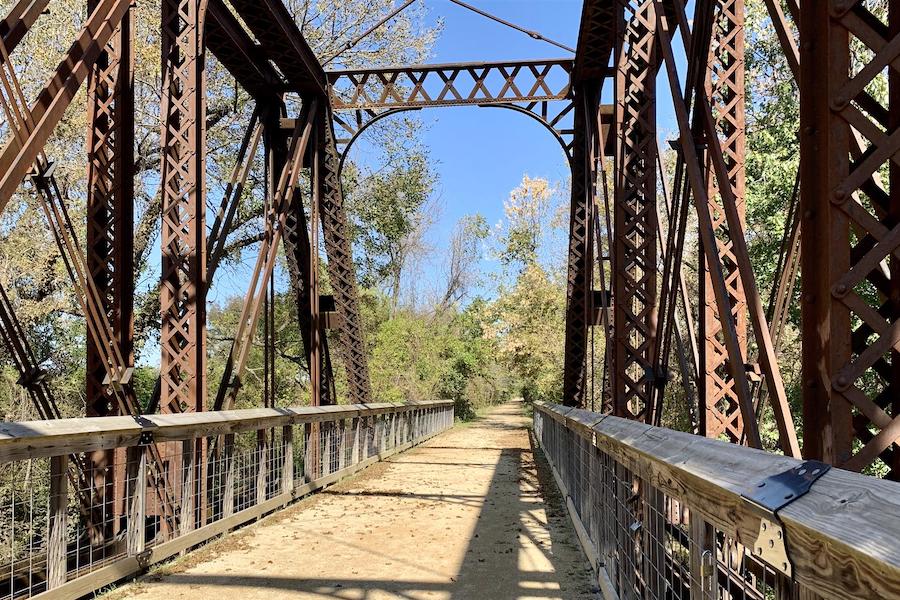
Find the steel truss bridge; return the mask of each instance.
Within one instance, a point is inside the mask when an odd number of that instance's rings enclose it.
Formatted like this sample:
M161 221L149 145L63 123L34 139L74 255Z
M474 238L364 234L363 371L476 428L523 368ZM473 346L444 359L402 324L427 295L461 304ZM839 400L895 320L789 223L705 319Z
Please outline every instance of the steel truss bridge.
M900 2L765 0L769 21L800 91L800 165L771 295L761 293L749 256L746 227L745 0L697 0L689 16L684 0L585 0L574 58L325 71L281 0L162 0L158 26L162 49L160 194L161 198L160 375L149 406L140 406L134 387L135 6L128 0L88 0L88 17L37 97L27 97L19 84L20 44L52 4L50 0L18 0L0 24L0 72L5 138L0 154L0 211L19 193L36 195L86 321L86 419L63 419L35 348L15 313L15 295L0 287L0 338L42 422L0 425L0 458L6 468L45 459L48 500L44 533L3 559L6 596L81 595L213 536L452 426L452 408L445 403L397 406L374 405L341 177L347 153L365 129L397 112L468 105L513 110L541 124L558 141L571 167L563 405L537 408L536 427L599 568L610 552L641 559L606 563L610 585L625 597L727 597L678 579L648 535L602 534L609 513L684 543L689 569L708 572L710 551L717 583L778 572L778 597L788 598L795 581L804 597L899 597L897 489L893 483L846 472L877 472L900 480L900 270L900 186L898 115ZM206 299L223 257L258 148L267 160L265 227L223 377L209 382ZM275 408L273 368L263 408L233 412L252 344L264 345L267 365L274 365L273 274L279 249L286 257L311 384L310 409ZM207 62L213 56L255 101L219 210L207 211ZM82 89L87 97L87 220L84 238L66 207L47 142ZM736 492L737 486L788 469L825 473L816 502L847 504L844 527L829 527L803 498L780 521L772 504ZM797 308L802 315L801 399L789 399L778 361L789 312ZM675 365L695 437L662 429L671 365ZM657 122L657 98L672 104L677 124L673 161L664 161ZM755 548L768 524L793 540L789 559ZM773 416L782 458L739 447L763 447L762 414ZM699 239L698 290L685 275L686 239ZM345 368L348 406L337 405L334 368ZM319 247L323 247L331 295L321 293ZM606 340L603 356L592 354L596 334ZM600 414L585 411L599 388ZM307 200L299 179L306 172L311 183ZM251 431L252 449L235 441ZM738 470L719 480L713 468ZM653 560L663 578L646 576ZM239 454L250 470L234 467Z

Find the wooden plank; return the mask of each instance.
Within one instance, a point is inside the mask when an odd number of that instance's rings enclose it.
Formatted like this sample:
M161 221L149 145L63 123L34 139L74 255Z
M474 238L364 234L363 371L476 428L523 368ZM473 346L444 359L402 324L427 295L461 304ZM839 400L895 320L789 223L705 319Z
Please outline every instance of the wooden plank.
M234 495L235 487L236 463L234 459L235 439L235 434L228 434L224 436L223 445L223 463L222 467L224 472L222 512L224 518L230 517L234 512L234 508L235 500Z
M24 459L83 452L137 445L142 431L150 431L155 442L178 441L191 437L223 435L291 424L332 421L339 419L390 413L403 413L415 410L423 406L451 406L452 401L430 401L397 405L384 403L309 407L254 409L173 414L144 415L138 418L127 416L82 418L0 423L0 463Z
M145 550L146 530L146 512L147 472L147 455L145 446L134 446L127 449L126 454L126 479L128 508L127 517L127 534L126 545L128 555L133 556L141 554Z
M281 493L290 493L293 489L294 452L293 439L293 425L285 425L282 429L283 452L284 450L281 478Z
M816 482L811 491L779 512L785 528L796 580L803 586L827 598L900 598L900 484L833 468ZM734 538L737 543L751 546L758 536L761 513L740 495L764 479L797 466L802 461L749 448L613 417L606 417L590 428L596 435L596 445L634 473L687 505L713 526ZM539 404L535 407L551 417L583 431L597 415L586 411L575 411L548 404Z
M50 458L50 488L47 541L47 588L56 588L66 583L67 571L67 559L66 555L67 541L67 525L68 483L67 468L68 456L63 455Z

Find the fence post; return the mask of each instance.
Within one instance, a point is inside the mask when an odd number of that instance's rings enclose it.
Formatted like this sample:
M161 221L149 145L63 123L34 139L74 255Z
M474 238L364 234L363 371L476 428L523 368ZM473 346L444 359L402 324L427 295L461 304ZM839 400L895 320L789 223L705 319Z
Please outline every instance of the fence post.
M289 424L282 427L282 432L283 448L284 452L282 469L281 484L281 493L285 494L293 491L294 452L293 441L293 425Z
M47 588L54 588L64 584L66 580L67 570L66 544L68 492L67 465L67 455L51 456L50 463L50 502L48 520L47 567Z
M223 451L224 485L222 504L222 514L224 518L230 517L234 511L235 466L234 456L235 440L235 433L224 435Z
M134 556L141 554L145 549L146 531L146 502L147 480L147 459L146 446L133 446L126 449L126 481L127 489L126 496L128 500L126 549L129 556Z
M718 567L717 563L715 531L713 527L702 518L698 512L691 510L689 514L689 522L691 538L690 566L691 576L691 600L714 600L719 597L718 590Z
M195 471L196 454L195 450L196 442L196 437L182 441L182 488L180 534L186 534L194 528L195 512L195 479L194 475Z

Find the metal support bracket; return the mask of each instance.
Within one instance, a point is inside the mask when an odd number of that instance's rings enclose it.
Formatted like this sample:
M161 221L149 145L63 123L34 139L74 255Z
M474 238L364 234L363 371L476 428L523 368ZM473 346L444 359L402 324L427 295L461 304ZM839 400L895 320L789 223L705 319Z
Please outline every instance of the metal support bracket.
M792 566L788 552L788 546L783 525L777 514L782 509L807 493L815 482L830 469L830 465L817 461L807 461L787 471L771 476L761 481L741 495L753 504L762 513L759 532L756 540L753 545L753 554L787 576L792 577Z
M138 446L148 446L152 444L154 440L153 432L150 430L142 430L140 434L138 442Z

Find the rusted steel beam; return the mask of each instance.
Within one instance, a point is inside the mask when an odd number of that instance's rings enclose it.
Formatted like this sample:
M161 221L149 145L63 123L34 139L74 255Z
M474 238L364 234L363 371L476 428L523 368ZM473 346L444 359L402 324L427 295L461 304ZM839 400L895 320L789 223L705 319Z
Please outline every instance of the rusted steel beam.
M599 98L599 88L591 82L584 82L578 89L578 96L575 102L574 133L571 166L572 177L568 253L563 386L563 396L565 405L585 407L586 362L588 357L588 328L593 323L592 290L592 275L594 262L593 243L596 168L593 150L595 136L600 135L595 130L599 122L597 102Z
M318 179L321 224L324 244L328 260L327 271L334 294L335 306L342 321L338 333L348 378L348 394L350 402L364 403L371 400L371 386L369 376L366 346L359 307L356 276L340 177L340 159L335 143L332 125L334 120L330 108L326 108L324 118L319 120L319 166L321 175Z
M730 307L725 277L715 243L715 236L708 206L708 189L692 131L687 107L682 96L674 55L671 44L670 27L659 0L654 0L659 46L663 55L680 134L681 152L697 211L700 236L718 306ZM729 358L728 365L736 386L746 427L746 438L751 446L762 447L754 415L749 386L732 314L730 310L721 311L723 331Z
M612 369L613 411L615 415L650 422L653 414L653 389L658 380L651 349L656 336L657 284L656 90L655 81L660 62L657 47L655 10L652 0L620 2L624 18L616 80L616 112L617 142L614 215L615 246L613 275L614 329L615 344Z
M732 195L741 225L745 225L745 151L746 145L744 75L744 0L716 0L709 4L711 31L705 77L705 93L713 109ZM702 406L698 416L702 435L715 438L725 435L733 442L740 443L743 438L744 426L739 403L727 366L728 354L722 339L722 327L706 261L700 253L700 363L699 394ZM709 208L716 239L716 248L725 274L729 299L742 356L747 356L747 302L731 235L714 171L709 165L706 170Z
M697 94L695 113L700 122L705 138L709 163L716 177L737 267L746 295L750 324L759 349L759 360L779 434L781 448L789 456L798 456L800 451L792 416L770 332L750 259L743 226L729 179L729 170L723 152L716 124L708 98L702 94ZM689 24L682 0L673 0L674 15L684 44L689 44L691 39ZM729 366L732 375L743 372L744 366L738 343L734 339L736 348L728 348ZM738 384L742 414L748 439L754 435L750 428L749 420L753 419L753 428L758 426L754 413L745 411L742 385ZM719 315L730 311L726 298L716 292ZM674 62L667 57L666 61L670 74L677 73ZM689 148L683 144L684 156L694 155L696 147ZM664 49L671 52L671 37L666 33L667 43L663 43ZM694 198L706 198L705 194L700 194L694 189ZM672 82L673 94L677 95L675 82ZM714 241L703 239L703 245ZM731 365L732 361L740 361L738 365ZM711 253L705 252L709 262ZM680 97L675 99L677 105Z
M277 66L286 77L290 90L306 97L327 98L327 82L325 72L286 8L282 0L230 0L231 4L259 42L264 52Z
M280 76L228 8L224 5L223 0L208 0L207 17L205 36L206 45L218 60L236 79L241 86L256 99L258 103L277 102L281 91L285 86Z
M77 38L32 106L29 115L32 124L27 135L21 125L11 136L0 153L0 213L4 209L28 172L50 135L74 97L103 48L105 47L129 6L129 0L100 0L96 8L85 23Z
M86 261L89 275L96 287L101 305L96 309L105 313L112 328L108 335L117 344L125 362L122 366L127 369L133 367L133 307L134 285L133 250L134 143L133 102L133 27L130 13L126 13L115 33L92 68L88 78L88 119L89 129L87 139L88 164ZM110 393L104 354L97 346L95 337L88 336L86 351L87 416L106 416L118 413L118 407ZM91 10L97 1L91 1L88 6Z
M552 60L430 65L355 70L333 71L327 73L333 110L365 109L414 108L434 106L482 105L516 102L534 102L548 100L562 100L572 96L570 87L573 62L569 59Z
M257 324L269 283L274 270L289 205L292 201L314 126L317 108L314 101L302 119L298 120L292 138L286 161L278 175L277 185L271 192L272 196L265 219L266 223L264 238L260 246L256 263L251 276L238 324L214 404L214 410L231 410L240 388L240 380L257 331Z
M49 0L19 0L4 19L0 23L0 38L5 47L6 54L12 54L16 47L49 4Z
M582 11L573 74L574 82L580 82L586 80L601 80L610 74L610 57L616 42L617 30L617 24L621 19L620 13L621 9L618 3L610 0L585 0Z
M118 347L124 363L119 367L126 371L120 381L110 381L105 349L97 348L97 336L86 336L86 416L109 416L121 413L112 385L125 387L127 396L134 397L130 373L134 365L134 267L133 263L134 195L134 69L132 16L130 11L125 14L111 39L92 68L87 80L88 118L87 150L88 156L88 180L86 210L86 256L87 274L98 292L87 299L97 298L101 304L93 309L102 312L111 328L107 335ZM107 517L103 523L103 533L92 531L92 543L99 544L115 533L125 506L124 462L116 459L112 450L93 452L89 457L95 506L101 506ZM96 7L96 0L88 1L89 13Z
M897 279L900 205L900 170L896 163L900 78L892 48L900 37L900 2L888 1L885 14L875 14L867 3L826 1L801 2L800 64L819 64L820 68L800 70L801 114L801 239L803 352L804 454L854 471L880 465L889 478L900 479L900 404L898 397L900 353L896 335L900 311ZM890 184L877 190L868 183L886 172ZM887 85L887 94L875 94L872 88Z
M161 240L162 258L162 282L160 293L162 320L160 336L161 358L160 364L161 382L160 410L164 412L202 411L206 409L206 293L205 170L206 115L203 40L204 16L201 12L202 3L191 0L162 0L162 46L163 82L161 116L163 122L161 180L162 216Z

